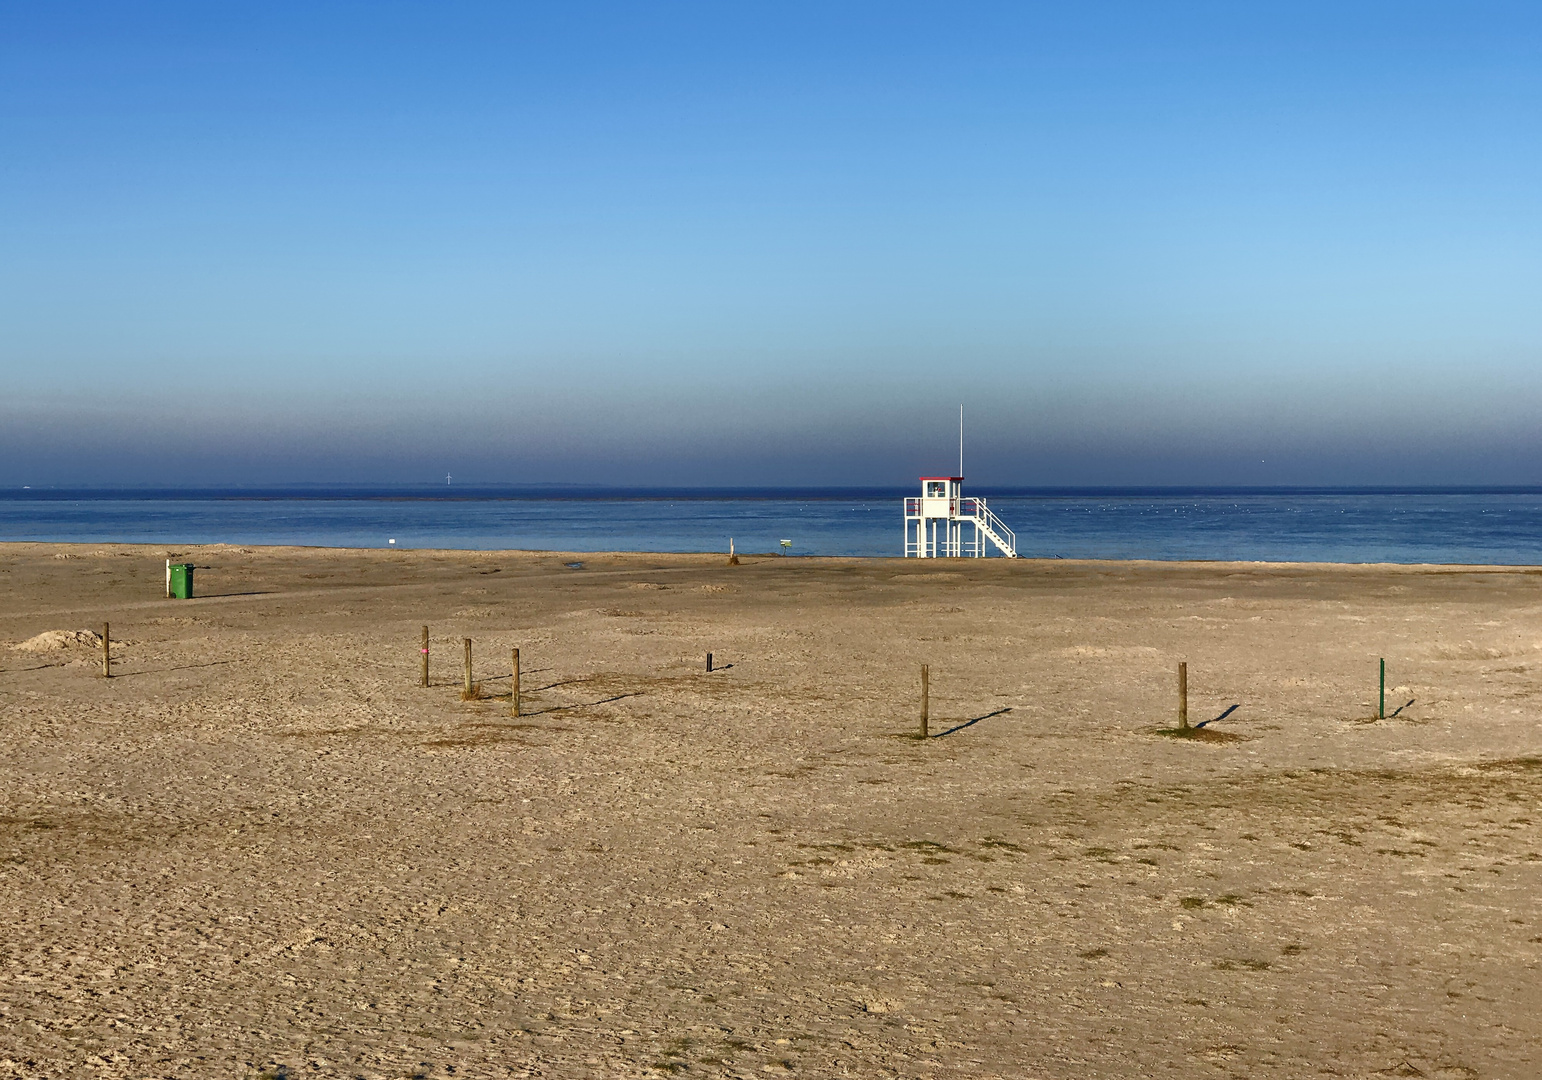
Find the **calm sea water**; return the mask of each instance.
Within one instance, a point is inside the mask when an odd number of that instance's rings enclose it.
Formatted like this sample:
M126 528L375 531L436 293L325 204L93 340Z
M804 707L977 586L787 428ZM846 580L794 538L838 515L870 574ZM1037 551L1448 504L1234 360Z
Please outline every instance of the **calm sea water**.
M726 552L731 537L741 552L780 551L780 540L791 539L793 555L898 556L904 551L901 501L912 489L653 491L440 489L236 490L187 493L30 490L0 492L0 540L182 544L213 543L383 547L394 537L398 548L527 549L586 551ZM1340 490L966 490L988 498L990 507L1017 533L1019 554L1037 557L1523 564L1542 564L1542 489Z

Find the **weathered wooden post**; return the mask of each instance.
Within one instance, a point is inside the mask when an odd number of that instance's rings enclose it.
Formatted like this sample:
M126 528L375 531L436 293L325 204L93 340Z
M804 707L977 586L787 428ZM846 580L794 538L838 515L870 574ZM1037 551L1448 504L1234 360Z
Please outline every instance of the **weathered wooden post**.
M929 737L929 665L921 664L921 704L919 737L924 739Z
M420 680L420 686L429 687L429 627L425 625L421 630Z
M520 657L520 650L516 646L512 651L512 679L511 702L511 716L516 719L520 717L521 713Z
M110 659L110 625L104 622L102 633L102 673L104 678L111 678Z
M473 692L472 669L472 638L463 638L464 662L464 697L468 700L472 699Z
M1187 730L1189 726L1188 721L1188 703L1187 670L1186 662L1180 662L1178 666L1178 703L1179 725L1180 730Z

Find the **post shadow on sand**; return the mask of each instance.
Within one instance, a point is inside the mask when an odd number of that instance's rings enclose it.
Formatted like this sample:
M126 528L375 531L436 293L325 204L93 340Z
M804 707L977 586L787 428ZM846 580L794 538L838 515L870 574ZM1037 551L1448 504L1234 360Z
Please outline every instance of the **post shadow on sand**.
M564 686L585 683L591 681L601 676L584 676L561 680L541 686L525 688L524 693L536 693ZM511 673L487 677L480 681L493 682L513 678ZM522 669L521 674L522 679L531 675L549 671L552 669ZM444 685L460 685L457 681Z
M232 659L213 661L159 668L142 669L134 671L124 672L114 670L111 677L115 679L132 677L146 674L163 673L234 664L238 660Z
M593 702L588 702L565 705L551 706L543 709L529 710L522 711L521 716L526 717L540 716L551 713L591 707L601 705L628 698L642 696L640 691L620 694Z
M570 685L587 683L602 678L603 674L590 675L561 680L542 686L531 688L530 692L534 693Z
M512 672L508 673L481 677L475 680L479 682L491 682L512 679ZM464 684L459 677L448 681L440 682L431 682L429 687L460 687ZM546 672L552 669L522 669L522 678L533 674ZM566 685L565 681L551 684L547 687L540 687L526 690L525 692L530 693L556 686ZM573 679L566 682L575 682L584 681L583 679Z
M1207 725L1218 722L1227 718L1240 707L1240 702L1229 706L1219 715L1212 719L1200 722L1194 725L1197 728L1205 728Z
M1003 707L993 711L960 723L953 727L930 736L928 738L938 739L960 731L984 720L1007 713L1012 712L1012 707Z

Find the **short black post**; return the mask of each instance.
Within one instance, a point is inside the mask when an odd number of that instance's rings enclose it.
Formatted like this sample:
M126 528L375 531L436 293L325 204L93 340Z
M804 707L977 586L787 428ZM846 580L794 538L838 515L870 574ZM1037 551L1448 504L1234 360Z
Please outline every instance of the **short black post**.
M1379 698L1377 719L1380 720L1385 718L1385 659L1381 658L1379 666L1380 667L1379 680Z
M713 671L713 654L709 651L706 655L706 671L709 673Z

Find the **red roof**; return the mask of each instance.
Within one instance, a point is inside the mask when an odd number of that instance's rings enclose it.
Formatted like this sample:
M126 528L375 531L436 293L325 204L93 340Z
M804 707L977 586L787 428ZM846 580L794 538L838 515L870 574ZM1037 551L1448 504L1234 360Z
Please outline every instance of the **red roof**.
M942 480L951 481L962 482L964 478L960 476L923 476L919 478L922 481Z

